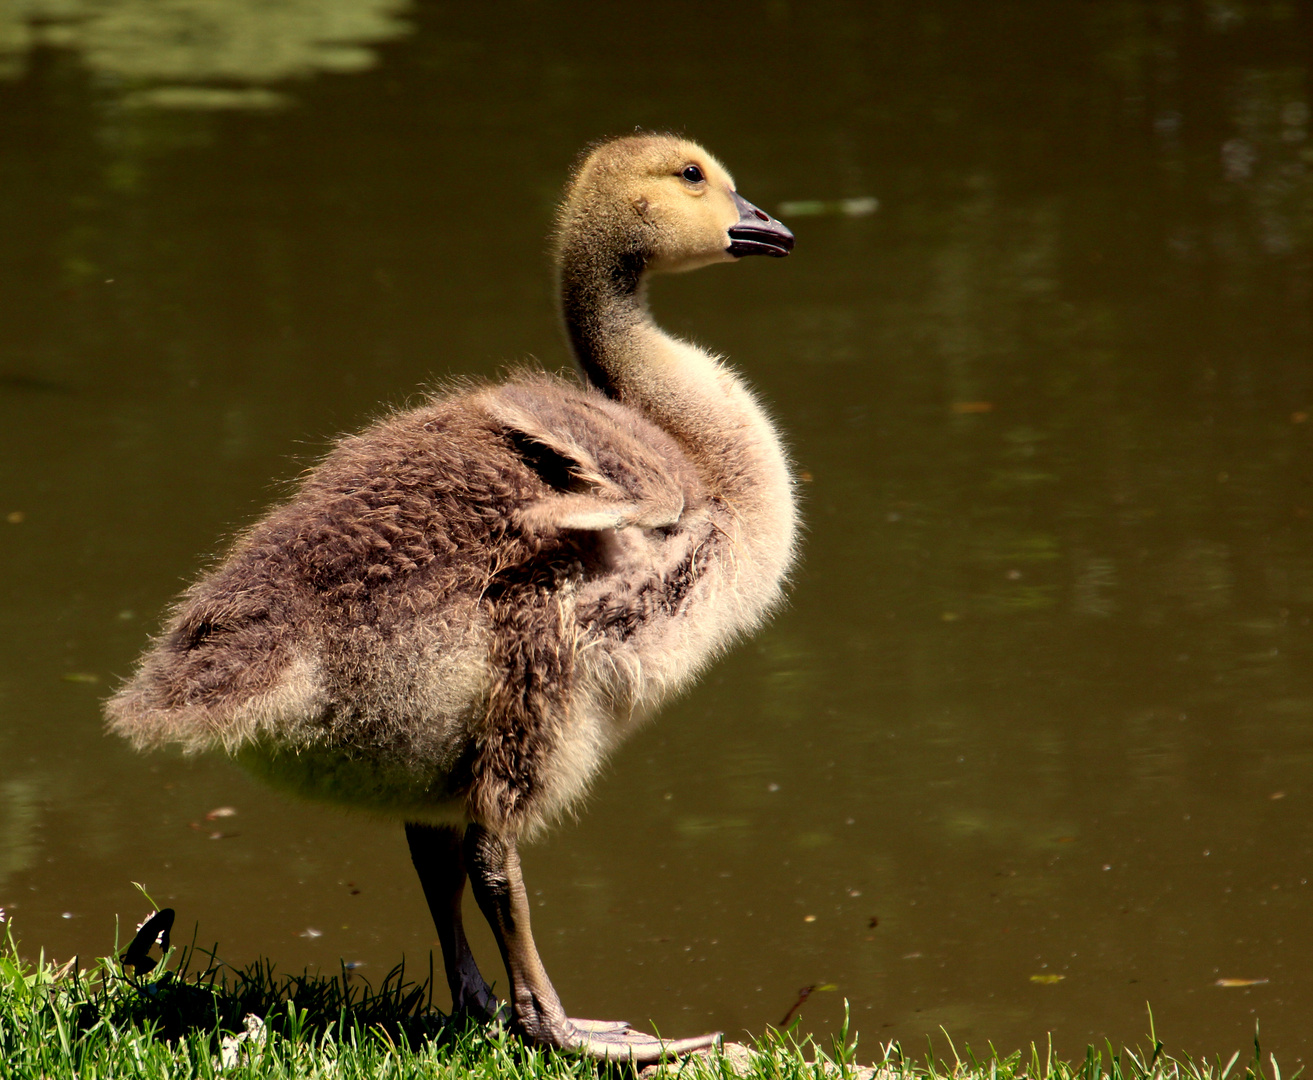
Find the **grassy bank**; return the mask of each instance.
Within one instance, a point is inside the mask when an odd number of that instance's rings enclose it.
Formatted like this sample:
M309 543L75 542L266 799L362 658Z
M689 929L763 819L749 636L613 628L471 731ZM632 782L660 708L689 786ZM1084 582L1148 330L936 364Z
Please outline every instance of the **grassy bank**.
M486 1078L594 1078L609 1071L577 1058L527 1049L499 1027L480 1027L453 1020L431 1010L427 982L410 982L399 968L374 988L351 976L278 976L267 963L234 972L194 947L175 950L158 963L149 959L140 935L122 959L106 959L85 967L22 959L9 926L0 938L0 1076L20 1078L181 1077ZM1238 1054L1228 1062L1198 1063L1173 1059L1152 1036L1149 1051L1091 1047L1083 1062L1059 1062L1035 1046L1025 1053L977 1056L949 1047L949 1061L907 1055L897 1046L864 1046L851 1034L825 1047L798 1042L788 1034L769 1032L754 1047L666 1067L692 1080L746 1076L772 1080L840 1076L888 1080L1284 1080L1275 1061L1261 1062L1257 1042L1246 1066Z

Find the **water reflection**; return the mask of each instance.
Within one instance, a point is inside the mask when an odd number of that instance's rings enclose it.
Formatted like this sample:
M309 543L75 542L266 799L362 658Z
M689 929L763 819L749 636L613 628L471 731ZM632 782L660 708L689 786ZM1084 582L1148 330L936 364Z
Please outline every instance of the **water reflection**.
M34 833L38 818L36 799L37 784L31 779L13 779L0 784L0 889L9 887L13 878L30 867L37 854L38 846Z
M287 93L249 84L271 84L325 73L354 74L375 66L378 55L369 46L409 34L409 0L177 0L166 4L147 0L15 0L0 6L0 78L22 78L33 49L48 48L73 50L109 95L124 105L175 108L265 108L289 102Z

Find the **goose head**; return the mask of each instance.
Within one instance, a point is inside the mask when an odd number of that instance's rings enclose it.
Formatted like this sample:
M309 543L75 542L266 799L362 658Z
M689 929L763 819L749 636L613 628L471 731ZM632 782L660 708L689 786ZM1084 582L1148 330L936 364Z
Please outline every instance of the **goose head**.
M681 272L750 255L787 256L795 239L789 229L737 193L732 176L709 152L688 140L666 135L639 135L613 139L594 148L577 168L562 206L558 224L559 254L564 258L581 243L612 252L650 272Z

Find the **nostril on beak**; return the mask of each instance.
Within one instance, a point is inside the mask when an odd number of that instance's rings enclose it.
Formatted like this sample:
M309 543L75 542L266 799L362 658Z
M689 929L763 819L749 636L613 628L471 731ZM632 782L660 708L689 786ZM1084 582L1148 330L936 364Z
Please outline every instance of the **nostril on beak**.
M754 208L755 215L760 220L765 221L769 221L771 217L759 209Z

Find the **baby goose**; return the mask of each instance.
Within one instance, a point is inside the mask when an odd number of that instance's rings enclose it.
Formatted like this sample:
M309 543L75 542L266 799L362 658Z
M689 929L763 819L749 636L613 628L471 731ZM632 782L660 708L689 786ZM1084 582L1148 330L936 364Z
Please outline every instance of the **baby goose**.
M777 433L743 381L708 352L660 331L646 306L646 278L757 254L784 256L794 245L790 231L738 195L728 172L699 145L668 135L638 135L599 144L576 168L558 215L556 253L564 321L587 387L536 371L439 395L343 440L303 480L296 495L239 537L224 560L183 594L137 672L106 705L109 727L144 748L175 742L188 750L220 748L272 783L306 796L361 807L401 820L438 933L455 1008L492 1019L500 1006L478 969L463 932L460 901L467 876L497 939L509 978L511 1023L526 1040L604 1059L647 1061L712 1045L715 1035L666 1043L624 1025L568 1018L535 951L517 844L579 800L605 756L667 697L775 606L794 553L796 520L791 475Z

